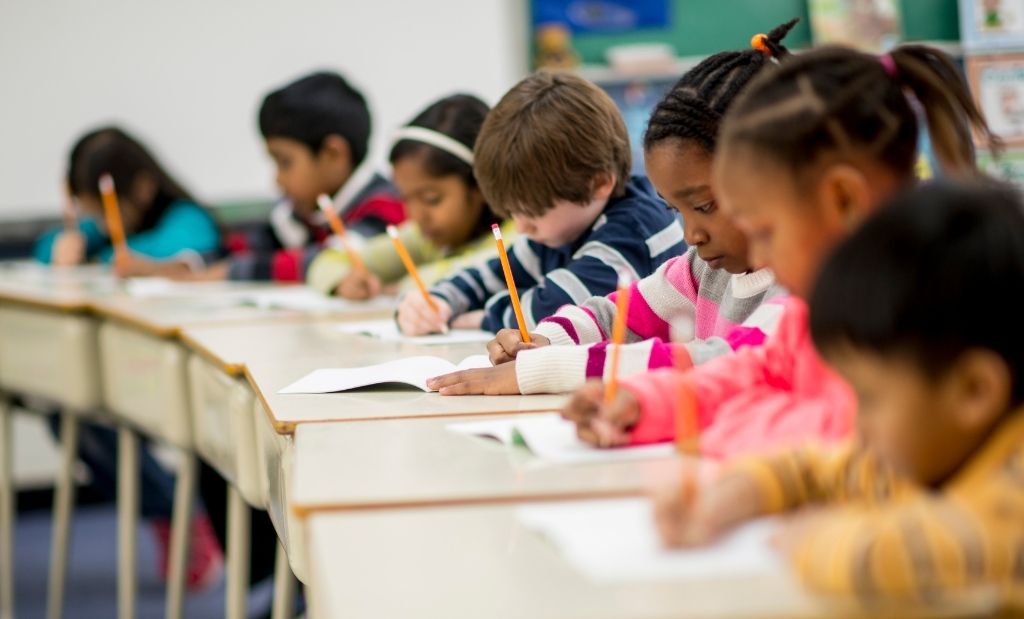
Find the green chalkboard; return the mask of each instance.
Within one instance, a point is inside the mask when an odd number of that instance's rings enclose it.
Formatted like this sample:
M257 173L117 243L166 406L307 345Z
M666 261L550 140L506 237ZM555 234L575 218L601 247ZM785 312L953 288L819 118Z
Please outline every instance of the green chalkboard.
M650 30L611 35L597 34L581 34L574 37L574 46L585 64L603 64L605 49L616 45L647 42L667 42L672 44L679 56L699 56L723 50L741 48L748 45L752 34L769 31L773 27L794 17L800 17L802 21L789 35L786 44L796 49L811 45L807 0L671 0L671 27L667 29ZM959 39L957 0L901 0L904 36L906 40L954 41Z

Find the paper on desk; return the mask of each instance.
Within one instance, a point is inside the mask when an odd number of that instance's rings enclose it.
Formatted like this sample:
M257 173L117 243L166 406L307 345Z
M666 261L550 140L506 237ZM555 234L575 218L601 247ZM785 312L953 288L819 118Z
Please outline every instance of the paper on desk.
M159 298L189 296L207 296L213 294L221 296L239 295L238 283L217 281L201 282L181 282L162 277L134 277L124 281L124 289L130 296L138 298Z
M305 286L289 286L250 292L242 296L243 302L265 309L277 309L316 312L379 311L393 310L397 303L395 297L381 296L365 301L353 301L324 295Z
M639 581L674 580L710 580L718 578L777 574L784 567L781 559L769 542L778 525L775 519L759 519L739 528L710 546L690 549L665 549L656 532L650 499L636 498L540 504L523 506L517 510L517 518L521 524L542 534L553 543L575 569L594 581L606 584Z
M435 334L413 337L402 335L393 320L375 320L371 321L351 322L337 326L338 331L346 333L376 338L387 341L410 343L421 345L438 345L468 343L485 343L494 338L494 334L488 331L464 329L453 329L447 334Z
M394 383L406 384L430 392L425 383L429 378L463 369L490 367L490 361L486 355L474 355L464 359L457 365L445 359L431 356L416 356L364 367L317 369L279 391L280 394L319 394L345 391L367 386Z
M561 463L594 463L671 457L674 452L673 444L666 444L600 449L586 444L577 437L575 425L571 422L563 419L556 413L546 414L532 414L516 417L474 422L448 424L448 429L457 433L492 437L507 445L512 444L517 431L531 452L541 459Z

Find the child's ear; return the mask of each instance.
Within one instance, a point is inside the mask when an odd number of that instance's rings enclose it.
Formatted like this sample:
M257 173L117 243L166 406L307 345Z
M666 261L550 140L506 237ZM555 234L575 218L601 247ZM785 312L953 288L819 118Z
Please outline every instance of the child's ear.
M136 174L131 184L129 196L132 203L140 208L147 208L154 202L158 189L157 181L151 173L143 171Z
M616 178L614 174L608 172L604 172L595 176L592 182L592 201L605 200L610 198L615 187L616 183Z
M1011 375L1008 365L1004 359L992 351L981 349L972 349L962 354L948 371L946 393L958 422L964 429L977 431L988 428L1009 408L1012 385Z
M322 162L335 166L342 167L347 171L346 175L354 169L351 150L350 146L347 140L338 134L330 134L324 138L323 142L317 156Z
M858 168L847 164L833 164L826 169L819 186L819 198L828 215L833 218L848 231L856 229L865 218L871 213L873 204L872 193L866 177Z

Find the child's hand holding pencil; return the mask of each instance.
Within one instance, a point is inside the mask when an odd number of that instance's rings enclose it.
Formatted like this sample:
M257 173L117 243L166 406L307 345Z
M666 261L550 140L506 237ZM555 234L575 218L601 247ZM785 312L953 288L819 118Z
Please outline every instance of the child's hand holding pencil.
M629 444L631 440L631 430L639 420L641 412L638 400L629 390L617 389L610 402L606 400L606 384L597 379L589 381L575 392L562 412L562 417L576 424L578 437L586 443L600 447L615 447Z
M686 466L680 479L654 492L652 496L655 523L664 544L674 547L697 546L709 543L739 525L765 513L756 483L748 474L738 471L729 471L719 476L711 483L702 486L696 466Z
M550 340L543 336L531 333L531 343L526 343L523 338L520 329L505 328L498 331L495 338L486 345L490 360L493 365L498 365L514 361L520 351L550 345Z

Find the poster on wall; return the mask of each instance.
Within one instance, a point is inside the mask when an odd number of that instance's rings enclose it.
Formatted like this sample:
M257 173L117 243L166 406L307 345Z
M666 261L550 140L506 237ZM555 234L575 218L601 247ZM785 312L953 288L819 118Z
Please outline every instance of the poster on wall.
M839 44L848 45L865 51L880 52L889 49L897 44L901 37L901 20L898 0L810 0L808 6L811 19L812 36L816 44Z
M967 75L973 93L993 132L1001 137L1008 146L1024 146L1024 52L998 55L976 56L968 58L966 62Z
M959 0L961 32L961 39L965 48L969 50L1024 48L1024 0Z
M647 29L663 29L669 27L669 0L532 0L532 19L534 28L548 24L560 24L568 28L572 34L593 33L619 33Z

